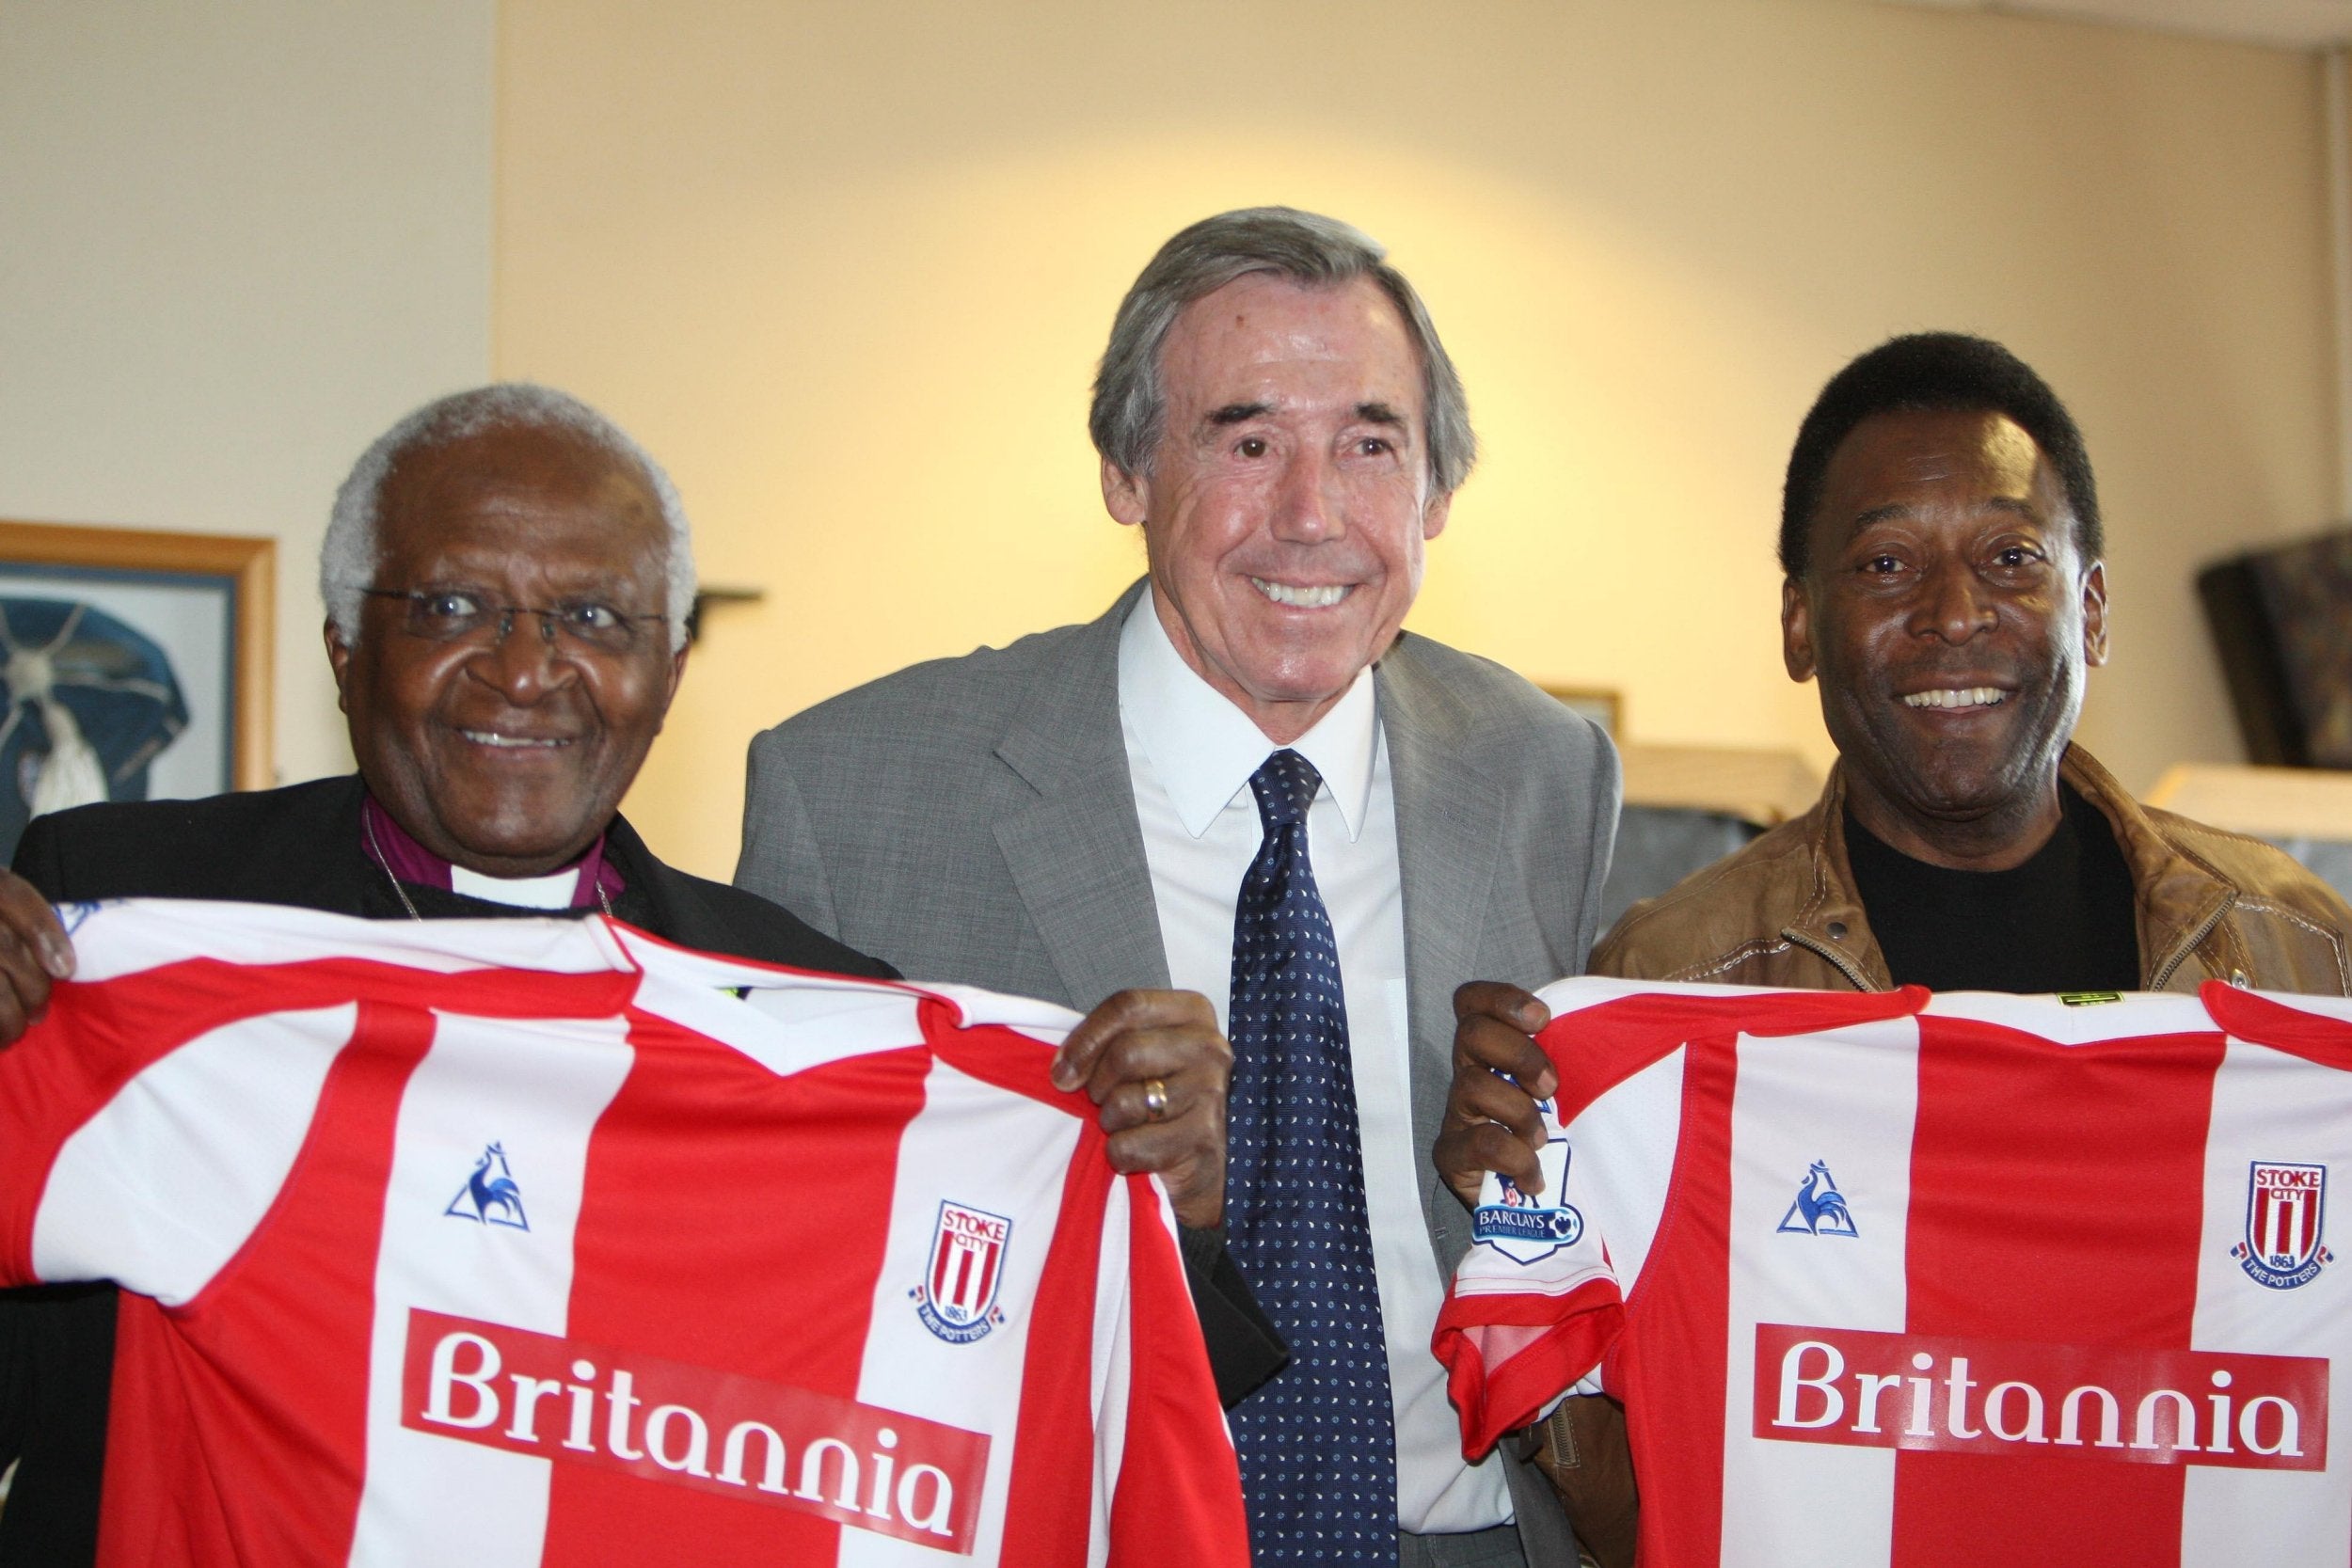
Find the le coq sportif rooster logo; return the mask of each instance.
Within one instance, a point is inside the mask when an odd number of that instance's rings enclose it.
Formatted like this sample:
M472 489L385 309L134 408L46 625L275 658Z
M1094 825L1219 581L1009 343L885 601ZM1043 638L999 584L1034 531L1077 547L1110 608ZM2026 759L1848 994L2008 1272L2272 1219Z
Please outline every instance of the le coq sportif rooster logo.
M501 1141L486 1144L467 1182L445 1210L446 1215L529 1231L529 1226L519 1186L513 1175Z
M1854 1237L1858 1234L1844 1195L1838 1190L1824 1161L1813 1162L1806 1177L1777 1229L1782 1232Z

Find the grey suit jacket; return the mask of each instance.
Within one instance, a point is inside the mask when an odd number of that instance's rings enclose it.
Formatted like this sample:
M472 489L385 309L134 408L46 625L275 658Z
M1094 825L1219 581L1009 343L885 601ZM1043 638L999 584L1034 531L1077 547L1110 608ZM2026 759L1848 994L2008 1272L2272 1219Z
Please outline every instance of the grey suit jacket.
M787 906L821 930L920 979L960 981L1089 1008L1120 989L1169 984L1118 710L1117 666L1120 626L1145 587L1138 581L1101 619L902 671L815 706L759 736L753 743L739 885ZM1434 1144L1451 1081L1452 990L1473 977L1536 986L1581 970L1596 930L1620 789L1614 751L1597 729L1502 667L1407 633L1375 666L1375 688L1393 778L1406 946L1415 1138L1423 1151ZM1426 1164L1422 1194L1435 1269L1448 1275L1469 1243L1468 1216ZM1514 1493L1532 1562L1552 1561L1566 1535L1546 1483L1515 1476Z

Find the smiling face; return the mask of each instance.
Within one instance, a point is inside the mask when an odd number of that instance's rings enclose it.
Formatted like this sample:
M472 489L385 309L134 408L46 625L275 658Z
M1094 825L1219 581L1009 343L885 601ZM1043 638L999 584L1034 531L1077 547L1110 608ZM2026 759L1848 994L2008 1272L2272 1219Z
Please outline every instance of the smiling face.
M1915 858L1949 866L1994 870L2019 863L2047 840L2058 820L2057 765L2080 714L2086 667L2106 661L2104 568L2080 557L2061 484L2030 436L2005 416L1974 411L1879 414L1855 427L1831 457L1811 531L1807 573L1784 584L1784 654L1792 679L1820 676L1824 721L1847 768L1850 806L1873 834Z
M1449 498L1432 494L1427 468L1422 365L1400 313L1378 286L1366 278L1318 290L1272 276L1249 275L1191 303L1172 325L1160 356L1166 426L1147 474L1127 474L1105 461L1103 489L1114 517L1144 528L1156 610L1184 661L1280 744L1303 735L1392 641L1421 583L1424 544L1444 527Z
M650 621L628 649L596 649L543 635L541 618L519 614L499 641L434 641L411 631L406 602L368 597L357 645L346 645L330 623L326 641L357 758L370 789L402 827L429 849L474 871L505 878L547 873L578 857L607 826L660 729L684 664L684 651L671 652L666 622ZM572 435L543 429L510 426L409 454L396 466L382 490L375 588L396 591L468 588L487 604L538 607L598 601L630 616L662 612L667 537L657 499L641 473Z

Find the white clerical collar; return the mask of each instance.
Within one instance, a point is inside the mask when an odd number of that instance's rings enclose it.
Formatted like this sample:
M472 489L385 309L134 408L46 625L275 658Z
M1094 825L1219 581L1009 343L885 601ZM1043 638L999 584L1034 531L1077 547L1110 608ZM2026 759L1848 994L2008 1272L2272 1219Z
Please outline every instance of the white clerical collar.
M516 907L565 911L573 907L581 876L577 864L544 877L509 879L491 877L453 863L450 866L451 891L479 899Z
M1203 835L1220 812L1248 787L1248 780L1277 748L1246 713L1197 673L1176 651L1155 610L1155 590L1146 590L1122 627L1118 673L1121 721L1142 748L1186 829L1196 839ZM1339 807L1352 842L1365 825L1379 733L1374 678L1368 667L1312 728L1289 746L1313 765Z

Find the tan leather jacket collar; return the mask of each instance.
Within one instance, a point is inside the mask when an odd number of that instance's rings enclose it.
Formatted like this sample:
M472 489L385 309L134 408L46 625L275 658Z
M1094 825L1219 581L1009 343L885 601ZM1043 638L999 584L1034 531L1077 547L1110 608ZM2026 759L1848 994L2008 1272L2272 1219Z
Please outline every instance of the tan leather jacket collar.
M2062 758L2060 775L2106 816L2115 834L2134 883L2142 989L2159 990L2229 911L2239 895L2236 887L2167 841L2146 812L2103 767L2079 748L2070 746Z
M2061 758L2060 776L2103 815L2114 832L2134 885L2142 988L2158 990L2227 913L2238 895L2235 888L2164 839L2143 809L2098 762L2071 744ZM1842 762L1834 767L1821 798L1808 816L1816 885L1803 911L1780 933L1837 967L1859 990L1891 990L1891 976L1856 895L1843 830L1845 791Z
M1853 878L1842 830L1845 810L1842 763L1833 768L1822 796L1809 813L1807 827L1815 885L1798 915L1780 930L1781 937L1812 952L1842 972L1859 990L1892 990L1891 976L1853 889Z

